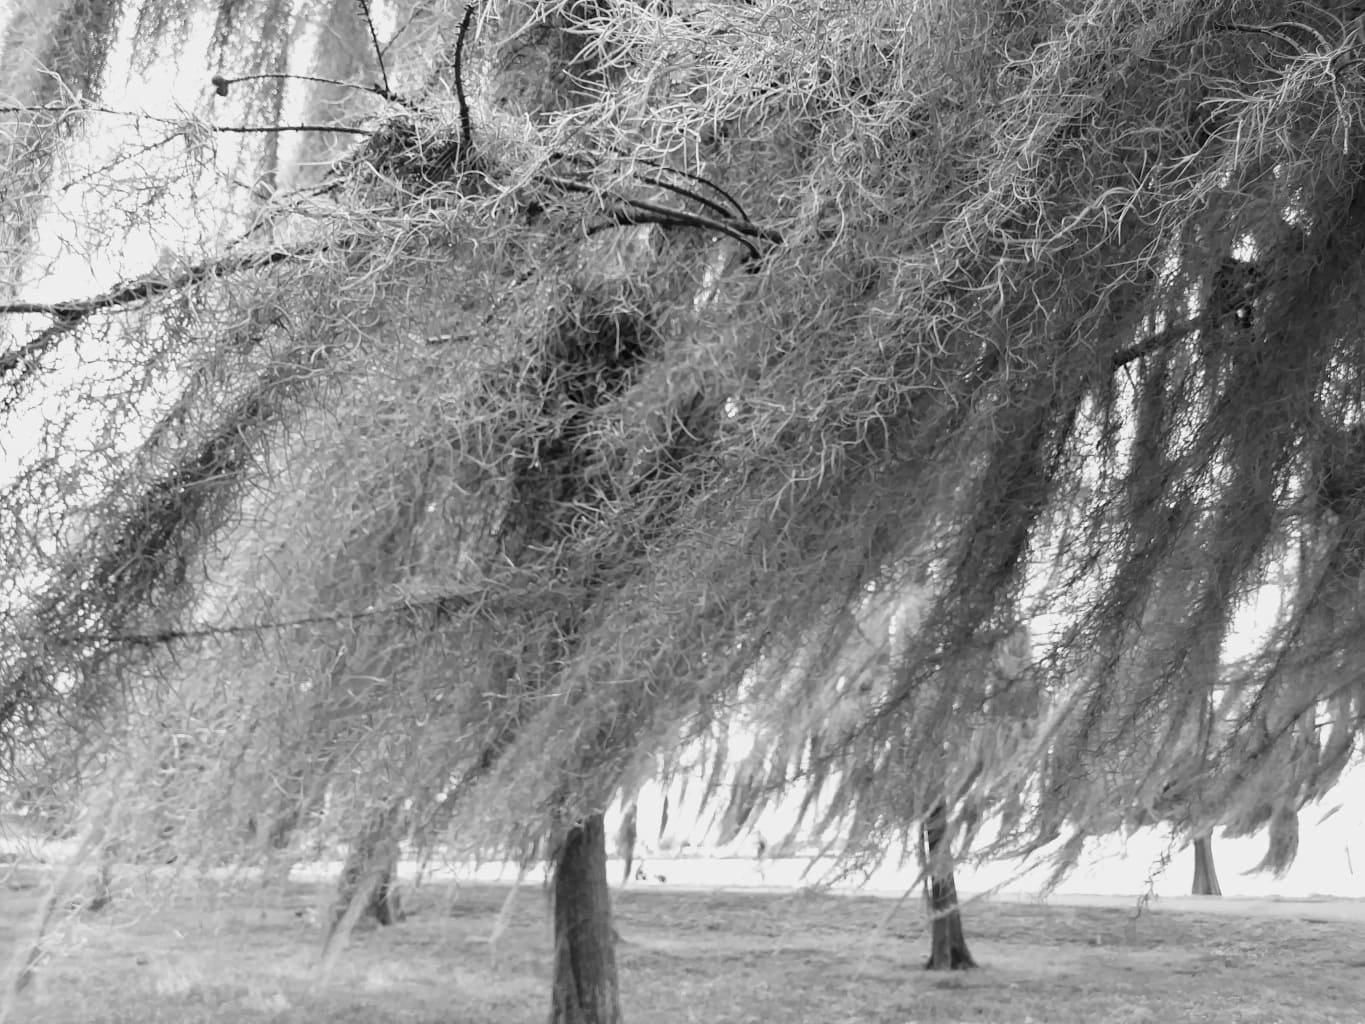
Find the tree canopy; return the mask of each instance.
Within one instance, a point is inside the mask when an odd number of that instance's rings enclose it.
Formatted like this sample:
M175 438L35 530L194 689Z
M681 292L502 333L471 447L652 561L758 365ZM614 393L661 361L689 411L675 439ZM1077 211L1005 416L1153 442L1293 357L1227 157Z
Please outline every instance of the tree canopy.
M1014 851L1179 808L1189 819L1257 822L1324 791L1352 755L1363 711L1361 403L1365 356L1358 330L1365 231L1365 24L1353 3L1168 0L873 0L845 3L491 3L470 12L416 1L22 4L4 26L7 93L3 390L6 420L41 412L46 432L4 483L0 714L10 772L49 779L156 780L190 836L248 835L268 791L342 815L406 798L412 818L453 813L463 842L500 845L600 809L643 757L664 756L741 707L759 709L754 773L767 793L799 777L830 785L864 842L928 815L951 778L966 792L1016 793L999 845ZM205 36L216 73L169 123L139 122L102 164L80 162L112 119L113 53L129 53L137 73L195 58ZM96 262L118 231L171 240L154 266L51 298L52 236ZM1234 658L1226 638L1267 586L1284 598ZM1032 636L1028 666L1003 675L986 665L1024 623ZM869 643L869 622L914 594L913 625ZM1218 728L1189 728L1216 697Z

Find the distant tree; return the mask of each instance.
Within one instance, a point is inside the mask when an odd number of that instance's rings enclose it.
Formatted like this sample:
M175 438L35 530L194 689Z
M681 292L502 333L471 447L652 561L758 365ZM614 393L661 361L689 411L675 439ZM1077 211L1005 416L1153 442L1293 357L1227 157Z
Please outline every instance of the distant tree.
M1212 847L1212 831L1204 835L1195 837L1192 842L1194 854L1194 872L1191 890L1192 895L1221 896L1222 892L1217 876Z
M372 919L380 925L392 925L403 917L397 874L400 855L398 825L402 816L402 803L394 803L376 810L353 832L339 882L337 895L324 942L324 963L334 958L339 949L339 940L343 940L360 919Z
M617 842L618 852L623 861L622 884L628 883L632 876L632 869L634 865L637 839L638 807L632 802L623 812L621 824L618 831Z
M1013 778L998 784L982 773L993 759L1026 740L1043 698L1030 676L1029 630L1018 622L1001 626L997 636L926 691L926 697L947 704L932 733L894 737L871 733L881 749L864 749L866 724L893 686L901 666L898 652L913 642L926 606L926 585L903 584L868 592L856 612L858 644L843 644L826 666L825 686L811 688L804 669L786 677L802 694L782 693L783 704L800 703L800 713L773 714L769 705L753 700L753 710L730 725L747 735L753 750L735 766L724 815L726 836L754 823L765 808L795 787L803 797L792 832L804 828L824 838L831 848L843 848L850 868L873 869L894 849L916 858L921 866L930 931L929 970L956 970L977 966L966 941L955 877L957 856L969 850L979 829L989 822L1007 831L1022 807L1022 786ZM864 763L876 762L875 772L849 765L850 750ZM937 744L942 756L935 763L924 756L924 744ZM802 657L819 659L820 653L808 649Z

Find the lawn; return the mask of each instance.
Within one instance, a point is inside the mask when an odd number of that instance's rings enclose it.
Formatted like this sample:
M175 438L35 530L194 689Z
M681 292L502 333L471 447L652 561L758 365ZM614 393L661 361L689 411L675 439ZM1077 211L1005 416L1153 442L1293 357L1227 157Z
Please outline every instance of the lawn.
M1218 1022L1251 1024L1365 1021L1365 923L1318 918L1209 915L1154 906L1146 910L982 901L967 908L968 939L983 968L967 973L931 974L918 969L927 943L919 904L867 896L684 890L653 884L620 892L617 903L623 1011L629 1024L838 1022L1005 1022L1063 1024ZM188 1024L267 1021L432 1024L542 1024L548 1012L548 943L544 889L524 885L496 951L486 941L508 886L422 886L407 898L414 915L399 927L357 932L330 979L316 977L320 888L297 883L279 901L248 892L183 894L166 906L125 898L100 914L70 917L56 930L57 948L15 1007L14 1019L35 1024L166 1021ZM7 964L41 893L32 874L13 870L0 890L0 955Z

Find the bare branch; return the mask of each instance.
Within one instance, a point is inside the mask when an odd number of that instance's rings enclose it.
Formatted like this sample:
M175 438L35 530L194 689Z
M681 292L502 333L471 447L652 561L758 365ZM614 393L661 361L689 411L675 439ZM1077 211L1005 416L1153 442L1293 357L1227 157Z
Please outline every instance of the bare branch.
M347 82L322 76L292 73L258 73L228 78L220 74L213 75L211 81L217 96L227 96L230 86L238 83L259 80L295 80L330 85L340 88L370 93L410 109L414 107L410 101L389 89L387 83L367 85L355 82Z
M404 600L351 612L342 611L277 620L263 620L245 623L207 624L178 629L106 634L93 631L75 631L70 633L10 634L15 640L76 645L118 645L134 647L149 647L179 642L248 635L270 631L280 631L313 625L344 624L386 619L419 621L426 626L433 620L467 612L500 613L552 605L564 595L549 592L537 583L534 587L495 589L491 587L443 594L418 600Z
M456 41L454 71L456 91L460 114L462 147L468 152L472 141L472 122L467 98L464 87L463 56L464 48L475 10L474 3L466 6Z
M611 227L647 223L655 223L662 226L687 227L715 231L732 238L744 245L755 259L761 255L752 238L780 245L781 237L777 232L753 224L726 219L721 219L665 206L646 200L631 197L611 196L619 207L604 211L611 223L588 228L590 235ZM597 190L585 182L560 176L548 178L549 184L574 192L592 195Z
M1133 344L1113 353L1110 359L1111 368L1117 370L1139 359L1168 347L1178 341L1184 338L1204 324L1204 318L1201 316L1173 325L1148 336Z
M184 126L190 119L177 119L93 105L86 105L74 107L63 105L39 105L35 106L0 106L0 113L27 113L78 114L99 113L130 118L168 125ZM331 125L314 125L310 124L263 126L240 126L208 124L202 126L211 132L233 134L269 134L299 132L333 132L368 136L373 133L368 129Z
M271 250L202 262L174 276L148 276L120 283L95 296L56 302L18 302L0 303L0 314L51 316L55 321L27 343L0 355L0 375L7 374L21 364L40 357L66 333L93 314L125 308L155 297L191 286L200 282L240 272L264 268L288 261L306 258L334 248L337 243L321 243L296 249Z
M381 78L383 95L392 96L383 57L383 51L378 40L373 20L367 0L356 0L371 37Z

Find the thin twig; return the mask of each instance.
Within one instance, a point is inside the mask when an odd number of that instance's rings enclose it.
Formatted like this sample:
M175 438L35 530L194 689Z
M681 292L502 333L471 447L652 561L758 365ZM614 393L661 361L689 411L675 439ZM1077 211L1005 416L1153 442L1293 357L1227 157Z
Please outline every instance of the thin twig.
M725 212L726 216L737 215L743 222L752 222L747 211L729 191L708 178L670 165L660 160L639 156L619 147L611 146L609 151L622 158L640 163L662 172L679 176L708 188L728 202L732 209ZM693 192L661 181L654 177L640 174L639 178L643 181L689 195L714 209L718 209L718 204L700 197ZM550 155L550 161L560 160L593 166L593 160L586 154L575 152L555 152Z
M381 78L382 86L385 95L389 97L391 93L382 51L377 36L369 5L368 0L357 0L360 9L370 34Z
M746 210L732 194L708 178L677 168L671 167L657 160L641 158L637 158L643 163L669 173L678 175L705 186L711 189L731 204L735 213L745 222L752 221Z
M372 134L372 130L334 125L305 125L267 126L263 127L247 126L224 126L210 125L210 130L220 133L237 134L269 134L299 132L329 132L368 136Z
M776 232L751 223L728 220L721 220L701 214L672 209L646 200L631 198L624 198L619 201L645 212L665 216L673 216L680 222L691 226L719 231L743 241L753 249L749 239L756 239L776 244L781 244L781 236Z
M1258 34L1278 39L1297 51L1302 56L1312 52L1310 48L1300 43L1284 30L1300 30L1313 36L1321 48L1320 52L1329 52L1335 47L1323 35L1310 25L1300 22L1285 21L1261 25L1257 25L1229 21L1216 25L1218 29L1254 34Z
M63 335L94 313L127 307L169 292L188 287L199 282L243 271L263 268L292 260L305 258L334 248L337 244L333 242L292 249L271 250L198 263L180 274L169 276L149 276L119 283L99 294L85 298L51 302L18 302L0 303L0 314L23 315L47 315L55 321L27 343L0 355L0 375L7 374L18 366L41 356Z
M649 174L640 174L639 179L647 184L658 186L685 198L688 198L712 211L722 219L732 219L735 211L727 208L719 202L704 196L696 191L664 180L657 175ZM741 219L747 222L747 217Z
M183 137L184 129L178 129L154 142L147 143L130 152L121 153L114 159L90 171L62 184L61 190L66 191L111 170L121 164L173 142Z
M414 104L403 96L392 91L387 84L366 84L355 82L349 82L323 76L293 73L277 73L272 72L246 75L228 78L219 74L212 75L211 82L217 95L226 96L231 85L258 80L293 80L331 85L340 88L371 93L387 101L395 103L409 109L414 109Z
M0 412L8 413L20 392L22 385L40 369L39 361L59 340L73 328L78 321L59 318L40 331L36 336L26 343L0 355L0 377L5 377L15 369L22 368L22 372L14 379L9 382L9 396L0 401Z
M604 212L609 221L587 227L586 234L590 236L613 228L652 224L656 224L662 227L680 227L709 228L731 237L747 248L751 257L756 260L761 257L760 251L750 240L718 222L708 222L709 218L697 217L668 210L653 211L643 210L618 209Z
M454 65L455 86L460 115L462 148L467 154L472 141L472 122L467 98L464 87L463 60L464 47L475 10L475 4L468 4L465 9L462 21L457 35Z
M613 225L604 225L589 229L590 234L610 226L624 226L641 223L658 223L665 226L685 226L717 231L733 238L747 246L756 259L760 254L750 239L756 239L776 244L781 244L781 234L751 223L727 219L718 219L706 215L673 208L642 199L618 196L609 196L616 202L645 216L640 217L620 208L605 211L605 215L613 219ZM596 194L599 190L585 182L559 176L547 177L548 184L570 191L586 194Z
M140 112L120 110L101 106L33 105L29 106L0 106L0 113L28 113L79 114L100 113L156 123L182 127L188 124L199 124L191 118L178 119L158 116ZM209 123L202 126L210 131L220 133L236 133L333 132L361 135L370 135L372 130L334 125L325 125L229 126Z
M305 616L288 619L200 626L135 633L102 634L97 632L45 633L28 637L18 633L16 639L79 645L90 644L118 644L137 647L157 646L176 642L245 635L269 631L278 631L313 625L347 624L392 617L410 617L423 612L439 617L480 608L496 610L517 606L517 602L530 598L553 599L542 587L525 591L509 590L497 595L487 590L445 594L419 601L406 600L353 612L338 612Z

